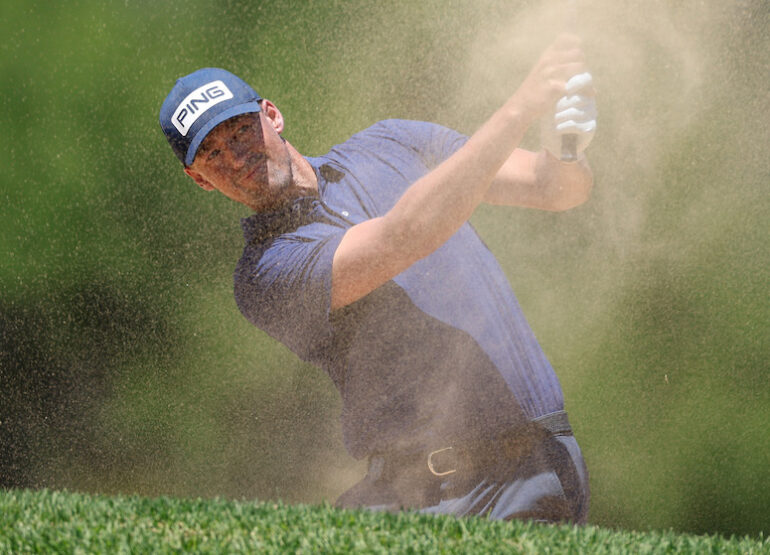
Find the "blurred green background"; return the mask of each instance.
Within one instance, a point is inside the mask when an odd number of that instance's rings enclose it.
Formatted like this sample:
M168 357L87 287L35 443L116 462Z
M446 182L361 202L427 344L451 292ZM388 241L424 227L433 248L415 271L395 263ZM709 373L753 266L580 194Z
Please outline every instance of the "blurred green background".
M231 275L243 244L239 224L247 209L196 187L182 172L157 126L158 108L176 78L203 66L219 66L239 74L280 107L287 121L286 137L305 155L319 154L382 117L433 120L470 134L510 95L562 24L565 1L459 0L411 2L92 1L44 2L11 0L0 7L0 138L5 161L0 179L0 445L0 486L66 488L86 491L273 499L308 503L334 498L362 475L364 468L345 453L338 428L339 401L330 380L245 322L233 302ZM589 153L596 177L593 198L580 208L559 214L482 206L472 221L502 264L564 387L568 410L591 471L593 523L612 527L748 534L766 531L770 508L770 389L767 378L770 326L768 232L768 96L770 13L765 1L612 2L580 1L579 27L599 93L600 127ZM537 134L530 134L525 146L537 148Z

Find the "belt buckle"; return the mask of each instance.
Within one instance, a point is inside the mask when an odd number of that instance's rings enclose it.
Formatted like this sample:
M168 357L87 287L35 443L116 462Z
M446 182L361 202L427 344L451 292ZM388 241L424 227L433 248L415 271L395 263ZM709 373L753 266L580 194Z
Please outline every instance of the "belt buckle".
M453 450L453 446L449 446L444 448L433 451L428 454L427 461L427 465L430 472L435 476L440 477L450 475L456 472L457 468L446 471L440 472L436 470L433 464L432 459L433 456L439 453L451 450Z

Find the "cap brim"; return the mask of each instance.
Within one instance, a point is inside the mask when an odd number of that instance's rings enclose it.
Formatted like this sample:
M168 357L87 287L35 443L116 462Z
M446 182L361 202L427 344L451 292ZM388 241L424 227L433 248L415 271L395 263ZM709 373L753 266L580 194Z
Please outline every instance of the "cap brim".
M231 118L242 114L249 113L260 112L261 108L258 102L249 102L231 107L215 116L200 128L195 135L189 145L184 162L186 166L190 166L194 160L200 145L212 129L224 121Z

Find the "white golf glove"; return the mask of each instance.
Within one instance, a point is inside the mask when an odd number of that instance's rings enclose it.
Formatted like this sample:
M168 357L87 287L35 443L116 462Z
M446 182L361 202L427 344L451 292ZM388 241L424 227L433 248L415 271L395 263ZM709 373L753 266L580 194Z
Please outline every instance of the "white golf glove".
M566 85L566 95L557 102L554 111L542 118L541 123L541 145L557 158L561 159L562 149L562 135L576 135L576 153L578 157L587 147L593 138L596 128L597 109L594 95L582 94L592 87L592 76L588 73L581 73L570 78Z

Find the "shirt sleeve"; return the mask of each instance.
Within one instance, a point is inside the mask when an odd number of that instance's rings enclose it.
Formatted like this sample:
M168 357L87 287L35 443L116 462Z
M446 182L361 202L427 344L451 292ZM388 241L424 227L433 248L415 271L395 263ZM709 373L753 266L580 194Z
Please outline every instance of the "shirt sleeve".
M385 120L384 124L389 132L401 142L415 150L428 168L433 169L450 156L467 142L468 137L454 130L435 123L407 120Z
M245 317L252 323L285 345L301 358L309 362L319 362L318 358L332 335L330 316L333 256L344 234L342 229L337 232L321 238L309 238L291 234L281 235L258 245L247 245L235 271L234 280L234 291L237 305Z

